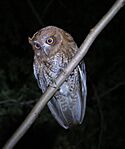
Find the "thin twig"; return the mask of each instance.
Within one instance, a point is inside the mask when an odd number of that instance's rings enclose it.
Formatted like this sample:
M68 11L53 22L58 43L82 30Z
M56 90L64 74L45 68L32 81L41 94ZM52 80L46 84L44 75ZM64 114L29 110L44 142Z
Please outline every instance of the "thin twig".
M18 105L16 104L21 105L29 105L34 104L37 100L36 99L32 100L24 101L19 101L15 99L10 99L8 100L4 100L0 101L0 106L3 105L1 106L5 105L10 104L13 106L14 104Z
M31 1L32 0L27 0L27 2L33 13L39 23L39 24L43 26L44 24L39 15L37 11Z
M42 16L40 17L44 18L47 13L47 11L48 11L50 6L51 6L54 1L55 0L50 0L45 7L42 12Z
M103 98L105 96L118 88L123 85L125 85L125 82L120 82L114 86L110 88L106 91L100 95L99 94L99 98Z
M100 131L99 136L98 149L101 149L102 140L104 127L103 125L104 123L104 116L103 115L101 102L99 97L98 92L94 84L92 84L95 96L95 97L97 101L98 109L100 117Z
M123 6L125 2L125 0L117 0L109 11L99 22L90 32L80 47L78 52L76 54L72 60L68 65L64 71L65 72L62 72L54 83L54 84L49 87L48 88L47 90L36 104L32 110L21 125L8 141L3 148L4 149L12 149L21 138L26 132L36 119L38 115L47 103L49 100L54 94L65 80L70 74L73 70L83 58L88 51L93 42L99 34L104 28L118 12ZM54 86L55 86L56 83L56 87L51 87Z
M0 101L0 105L11 103L17 103L17 100L12 99L10 100L4 100Z

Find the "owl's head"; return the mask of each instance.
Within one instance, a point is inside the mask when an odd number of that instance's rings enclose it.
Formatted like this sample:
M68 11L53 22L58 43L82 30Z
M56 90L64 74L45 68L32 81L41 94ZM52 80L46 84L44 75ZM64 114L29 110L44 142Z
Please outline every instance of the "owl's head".
M45 57L48 56L46 57L53 55L57 52L61 52L59 51L63 49L67 50L67 48L71 46L75 43L71 35L67 33L63 30L59 28L53 26L50 26L43 28L34 34L32 38L29 38L29 43L31 44L34 51L37 56L41 56L41 55Z

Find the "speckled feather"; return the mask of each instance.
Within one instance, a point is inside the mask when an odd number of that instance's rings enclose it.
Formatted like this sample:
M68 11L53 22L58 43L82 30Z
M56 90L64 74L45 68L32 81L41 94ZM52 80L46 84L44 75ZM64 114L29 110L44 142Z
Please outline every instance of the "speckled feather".
M33 66L34 70L34 74L37 80L38 84L42 91L44 93L49 85L51 85L67 65L77 51L78 49L76 44L70 34L67 33L61 29L53 26L49 26L40 30L34 34L32 38L29 38L29 42L32 46L34 51L34 61ZM77 124L81 124L82 123L85 112L86 102L86 96L87 92L86 87L86 75L84 62L82 61L73 71L70 75L55 94L53 98L48 102L48 106L52 114L61 126L67 129L68 128L73 126ZM49 40L49 44L48 43Z

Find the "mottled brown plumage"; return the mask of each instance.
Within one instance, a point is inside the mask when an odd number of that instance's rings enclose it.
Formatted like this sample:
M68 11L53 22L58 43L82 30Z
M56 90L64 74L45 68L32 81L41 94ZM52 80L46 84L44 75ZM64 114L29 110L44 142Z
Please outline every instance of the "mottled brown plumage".
M46 91L47 87L53 83L58 76L63 70L71 60L78 49L76 44L70 34L67 33L63 30L59 28L53 26L49 26L40 30L34 34L32 38L29 38L29 43L31 44L34 51L34 62L33 66L34 70L34 74L43 93ZM61 126L65 128L68 128L76 124L80 124L82 121L85 113L86 99L86 78L85 67L84 62L80 62L82 63L77 67L74 70L71 74L62 85L59 90L55 93L54 97L48 102L48 106L52 114Z

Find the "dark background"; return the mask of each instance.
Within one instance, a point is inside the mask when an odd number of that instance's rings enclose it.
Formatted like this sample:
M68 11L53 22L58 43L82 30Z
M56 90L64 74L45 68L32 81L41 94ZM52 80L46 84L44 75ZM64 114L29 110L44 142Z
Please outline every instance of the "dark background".
M33 58L33 52L30 45L28 43L28 37L33 35L38 30L45 26L54 25L64 29L72 35L79 46L85 38L91 28L96 24L112 5L116 0L76 0L72 1L56 0L39 0L35 1L31 0L4 0L0 2L0 149L7 140L15 131L25 118L41 95L41 92L34 77L32 68ZM83 124L71 130L65 130L57 124L46 106L30 129L18 143L15 147L17 149L27 148L34 149L38 148L57 149L124 149L125 147L125 70L125 57L124 53L125 49L125 10L123 7L120 11L101 33L96 40L85 57L87 76L88 95L87 98L87 106L85 118Z

